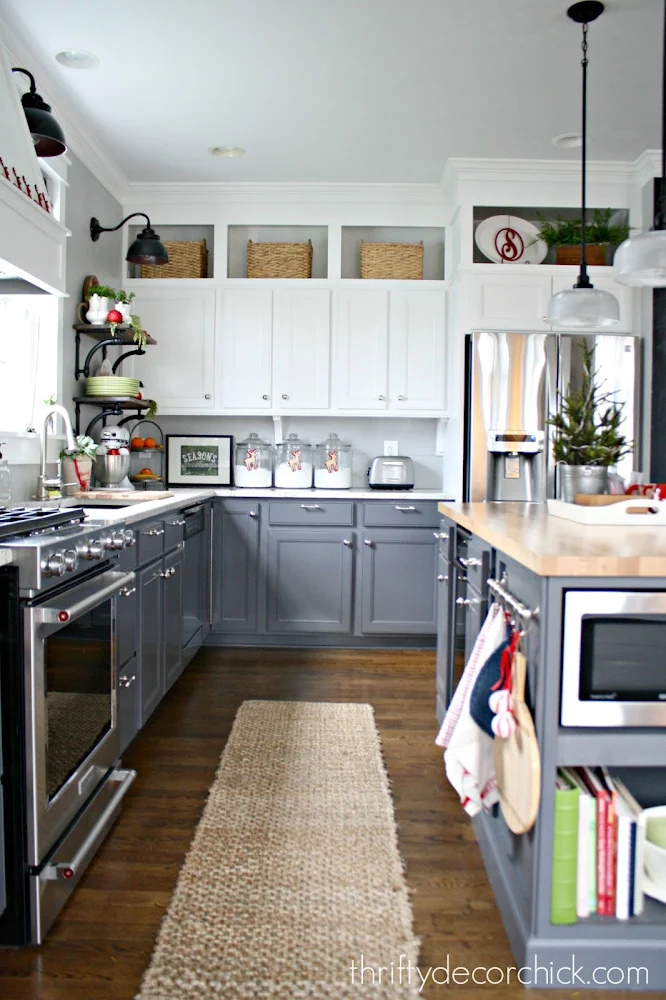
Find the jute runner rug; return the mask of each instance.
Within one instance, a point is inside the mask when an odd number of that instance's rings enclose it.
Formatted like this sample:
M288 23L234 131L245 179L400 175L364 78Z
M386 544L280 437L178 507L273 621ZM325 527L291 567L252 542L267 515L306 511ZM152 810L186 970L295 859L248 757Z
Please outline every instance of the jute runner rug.
M372 709L369 705L247 701L239 709L204 810L179 878L136 1000L314 1000L369 997L385 1000L418 996L416 967L418 946L413 934L411 908L398 849L393 808Z

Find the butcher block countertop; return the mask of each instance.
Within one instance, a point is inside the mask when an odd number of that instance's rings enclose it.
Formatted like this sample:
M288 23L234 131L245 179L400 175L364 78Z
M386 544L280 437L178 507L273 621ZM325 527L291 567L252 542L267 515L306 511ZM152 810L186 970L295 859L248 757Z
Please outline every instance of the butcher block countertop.
M666 577L666 526L648 527L595 526L579 524L548 514L546 506L538 504L440 502L438 511L500 551L541 576L602 577Z

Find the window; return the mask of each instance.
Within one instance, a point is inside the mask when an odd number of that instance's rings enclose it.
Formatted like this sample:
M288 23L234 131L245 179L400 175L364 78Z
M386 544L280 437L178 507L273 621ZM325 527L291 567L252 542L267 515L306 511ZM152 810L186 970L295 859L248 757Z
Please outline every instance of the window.
M57 393L58 351L58 298L50 295L0 295L0 427L2 431L24 432L29 429L40 427L47 407L43 400Z

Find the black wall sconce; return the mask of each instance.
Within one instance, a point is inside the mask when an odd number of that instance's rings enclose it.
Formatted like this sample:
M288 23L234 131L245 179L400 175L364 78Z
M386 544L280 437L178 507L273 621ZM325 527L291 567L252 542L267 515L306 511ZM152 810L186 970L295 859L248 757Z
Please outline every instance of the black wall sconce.
M147 224L130 246L125 259L131 263L147 265L158 265L167 264L169 260L167 250L161 242L159 237L151 227L149 218L145 213L137 212L126 216L117 226L108 228L101 226L97 218L92 217L90 221L90 234L92 241L97 241L102 232L113 232L118 230L131 218L140 216L146 219Z
M35 79L31 72L23 68L13 67L11 71L25 74L30 80L30 90L22 95L21 100L24 111L35 149L36 154L41 157L54 157L66 152L66 144L64 134L59 124L51 112L51 108L36 91Z

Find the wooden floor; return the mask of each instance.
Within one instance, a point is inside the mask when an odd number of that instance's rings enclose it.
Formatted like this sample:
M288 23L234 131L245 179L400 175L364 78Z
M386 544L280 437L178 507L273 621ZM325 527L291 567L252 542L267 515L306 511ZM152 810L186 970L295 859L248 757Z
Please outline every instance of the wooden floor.
M434 653L407 651L372 653L347 650L206 650L199 654L124 756L123 763L138 770L138 777L125 800L121 816L44 945L39 948L0 951L0 997L4 1000L133 1000L204 802L236 711L244 699L268 699L367 702L374 706L392 786L401 847L412 895L416 933L421 939L420 967L463 966L506 967L514 964L469 822L444 777L441 753L434 745ZM442 998L462 991L469 1000L484 998L608 997L609 993L530 990L517 986L426 987L421 996Z

